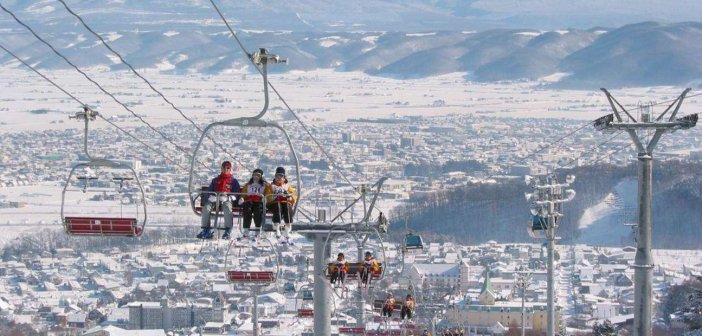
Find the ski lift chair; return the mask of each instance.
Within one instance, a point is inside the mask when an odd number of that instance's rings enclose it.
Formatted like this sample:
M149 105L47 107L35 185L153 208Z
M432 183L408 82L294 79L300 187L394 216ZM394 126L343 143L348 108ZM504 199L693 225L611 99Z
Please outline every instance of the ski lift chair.
M304 290L302 294L303 300L304 301L313 301L313 294L312 290L306 289L308 290Z
M424 244L421 236L420 235L416 235L410 232L406 236L404 240L404 250L406 251L417 250L423 250L424 246Z
M224 263L226 271L226 278L230 283L237 284L266 285L275 284L281 273L281 267L279 257L272 242L266 239L269 246L268 253L276 256L275 260L276 266L268 270L263 271L246 269L246 267L237 262L238 258L234 256L232 249L235 244L234 240L231 241L225 255ZM249 246L249 248L262 248L263 245L259 246Z
M81 163L74 166L70 173L62 193L61 210L62 222L66 233L70 235L81 236L110 236L137 237L142 234L146 221L146 202L143 188L134 170L112 161L104 159L92 159L87 163ZM141 196L141 201L137 206L137 216L133 217L101 216L71 216L65 215L66 205L66 193L69 188L71 179L77 170L86 167L105 167L115 169L130 170L132 174L133 178L123 178L120 182L120 192L121 192L123 180L134 179L138 185ZM142 208L142 219L139 218L138 208L140 204ZM87 181L87 179L79 177L77 179ZM88 191L86 186L83 190L84 193ZM90 180L96 179L91 177Z
M364 327L339 327L339 334L352 335L365 335L366 331Z
M147 214L146 199L144 189L134 169L130 167L111 160L92 157L89 152L88 136L89 132L89 122L95 120L99 113L84 105L83 111L76 113L75 117L69 117L84 120L84 152L89 162L79 163L73 166L66 181L62 192L60 214L65 232L70 235L83 236L109 236L138 237L143 233L147 220ZM134 180L139 189L139 193L141 202L137 202L135 217L109 216L104 215L100 216L66 216L66 194L71 184L71 179L79 169L101 168L99 167L130 172L129 177L117 177L112 180L120 182L119 192L122 192L124 181L129 180ZM96 176L84 175L75 177L84 183L82 192L87 194L89 182L98 178ZM139 206L143 208L139 212Z
M301 318L309 318L314 316L314 311L315 310L306 308L307 309L298 309L297 316Z
M547 219L537 214L538 215L533 215L532 220L528 224L527 230L529 234L532 238L541 238L546 230L548 229L548 224Z

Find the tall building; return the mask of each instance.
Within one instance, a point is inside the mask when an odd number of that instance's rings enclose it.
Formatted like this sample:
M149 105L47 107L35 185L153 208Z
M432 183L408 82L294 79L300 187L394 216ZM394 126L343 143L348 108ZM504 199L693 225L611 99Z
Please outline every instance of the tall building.
M207 298L199 299L195 302L188 304L178 304L174 306L169 306L168 301L165 297L159 302L132 302L128 304L129 312L129 329L135 330L142 329L159 329L170 330L204 325L208 322L223 322L223 305L221 300L214 300Z
M521 327L521 303L514 301L504 301L497 297L497 291L493 288L489 273L487 271L480 293L475 302L467 298L447 310L446 317L449 322L459 325L465 325L471 335L489 335L506 331L511 326ZM525 302L524 310L525 316L525 329L537 332L545 332L547 327L547 308L545 303ZM560 313L557 308L556 315L556 320L560 319Z
M432 287L449 288L457 288L463 291L467 291L471 286L469 274L470 269L469 265L464 262L458 263L447 263L443 264L435 263L430 264L418 263L412 264L409 275L410 278L414 284L426 284Z

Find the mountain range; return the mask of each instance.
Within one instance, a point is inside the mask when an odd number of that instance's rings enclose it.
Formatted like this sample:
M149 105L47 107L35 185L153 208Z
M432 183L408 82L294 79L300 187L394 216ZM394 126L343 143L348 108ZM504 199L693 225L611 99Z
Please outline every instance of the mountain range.
M507 28L456 30L470 25L458 24L468 17L495 17L496 13L479 9L488 6L481 1L423 0L400 1L327 2L315 7L310 2L300 0L291 2L269 1L264 3L249 1L222 4L223 11L229 14L239 37L249 50L264 47L290 60L289 66L277 66L271 71L308 70L330 68L340 71L359 71L372 75L400 78L419 78L461 71L468 80L483 82L524 80L536 80L557 73L561 80L551 86L585 88L669 85L695 85L702 75L702 22L663 23L648 21L611 28L600 27L585 29L574 28L558 30ZM72 7L119 52L137 68L154 68L175 73L217 73L249 66L246 59L220 21L207 10L212 11L208 1L179 2L114 0L108 5L86 0L70 2ZM110 65L115 71L125 68L55 0L35 1L10 1L4 6L12 8L39 33L80 66ZM6 14L0 18L0 42L33 64L48 69L69 67ZM322 11L333 5L339 6L340 17L353 17L335 25ZM0 64L17 64L10 55L0 54ZM425 22L437 22L430 31ZM413 29L425 29L420 32L407 32ZM270 17L258 14L266 10ZM493 23L485 26L509 26ZM367 30L371 27L388 30Z

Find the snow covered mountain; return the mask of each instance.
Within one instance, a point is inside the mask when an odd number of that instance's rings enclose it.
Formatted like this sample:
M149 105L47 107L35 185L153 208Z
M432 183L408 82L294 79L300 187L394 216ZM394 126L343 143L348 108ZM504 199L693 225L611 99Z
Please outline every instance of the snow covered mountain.
M438 30L482 30L496 28L515 28L528 27L544 30L567 28L577 28L584 29L595 26L612 26L617 27L631 23L645 21L675 22L684 21L702 21L702 3L694 0L661 1L657 0L620 0L615 2L604 0L377 0L352 1L332 0L323 1L301 0L269 0L265 1L249 0L227 1L220 0L215 2L239 29L310 31L399 31L408 32ZM159 0L111 0L107 1L91 0L67 0L68 4L92 22L98 22L102 31L120 31L134 28L154 30L211 27L223 27L208 0L173 1ZM72 20L67 20L63 6L56 0L7 0L2 3L24 16L53 26L72 25ZM6 27L6 17L1 16L0 27Z
M548 1L554 8L541 8L541 2L525 1L514 4L522 13L513 17L508 7L498 6L495 2L442 0L376 0L357 2L330 1L317 4L302 0L257 2L250 1L222 2L221 7L249 50L263 46L290 59L290 66L276 67L271 71L307 70L321 68L332 68L339 71L361 71L375 75L402 78L418 78L463 71L467 78L478 81L534 80L556 73L569 73L558 85L572 87L685 85L702 77L702 61L697 57L702 51L702 23L672 23L647 22L627 25L620 28L605 28L544 30L545 24L518 18L524 15L563 17L554 13L565 9L561 1ZM115 0L106 3L92 0L68 1L67 3L136 67L158 68L164 71L214 73L246 67L247 62L208 1L196 0L186 2ZM2 4L9 8L81 66L109 65L116 69L122 68L116 59L55 0L36 1L6 1ZM67 68L65 64L6 14L0 15L0 42L38 66L45 68ZM575 2L579 11L567 10L564 15L585 15L590 7L583 2ZM639 4L670 14L671 9L650 0ZM490 27L515 26L515 22L531 29L513 28L485 29ZM14 62L9 55L0 54L0 63ZM678 17L694 19L700 9ZM609 11L624 10L619 3ZM641 14L637 18L654 17ZM691 2L689 7L702 6Z

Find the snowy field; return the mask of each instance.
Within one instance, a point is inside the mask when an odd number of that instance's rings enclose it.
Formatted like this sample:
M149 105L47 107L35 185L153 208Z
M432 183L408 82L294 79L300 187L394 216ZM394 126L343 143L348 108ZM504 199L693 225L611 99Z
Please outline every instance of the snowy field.
M636 211L637 207L636 200L638 183L636 179L628 179L620 182L616 185L612 193L606 196L604 200L592 207L588 208L578 222L578 226L581 231L581 235L576 241L576 243L600 246L619 246L634 245L631 226L627 226L636 222Z
M429 78L406 80L373 77L357 72L335 72L328 69L308 72L294 72L269 76L270 80L282 94L291 107L309 123L342 122L349 118L372 118L413 115L432 116L455 114L472 114L499 117L593 119L612 112L604 96L597 88L587 91L543 89L547 82L477 83L466 81L462 72ZM228 118L254 115L261 109L263 100L261 79L258 75L235 72L216 75L172 75L159 73L156 69L138 69L189 117L200 123ZM77 111L77 104L34 73L12 66L2 66L0 72L0 132L10 132L20 130L62 129L81 125L66 118ZM91 68L86 71L106 88L152 124L157 125L184 119L170 108L139 79L127 72L112 72L105 68ZM96 107L104 116L113 118L121 126L138 126L134 117L74 71L57 70L44 72L84 102ZM674 99L683 89L676 87L657 87L653 88L630 88L611 91L623 104L634 107L639 102ZM686 110L699 111L700 103L696 98L690 98L684 105ZM284 105L272 94L271 110L284 109ZM96 123L95 127L105 127L105 123Z

